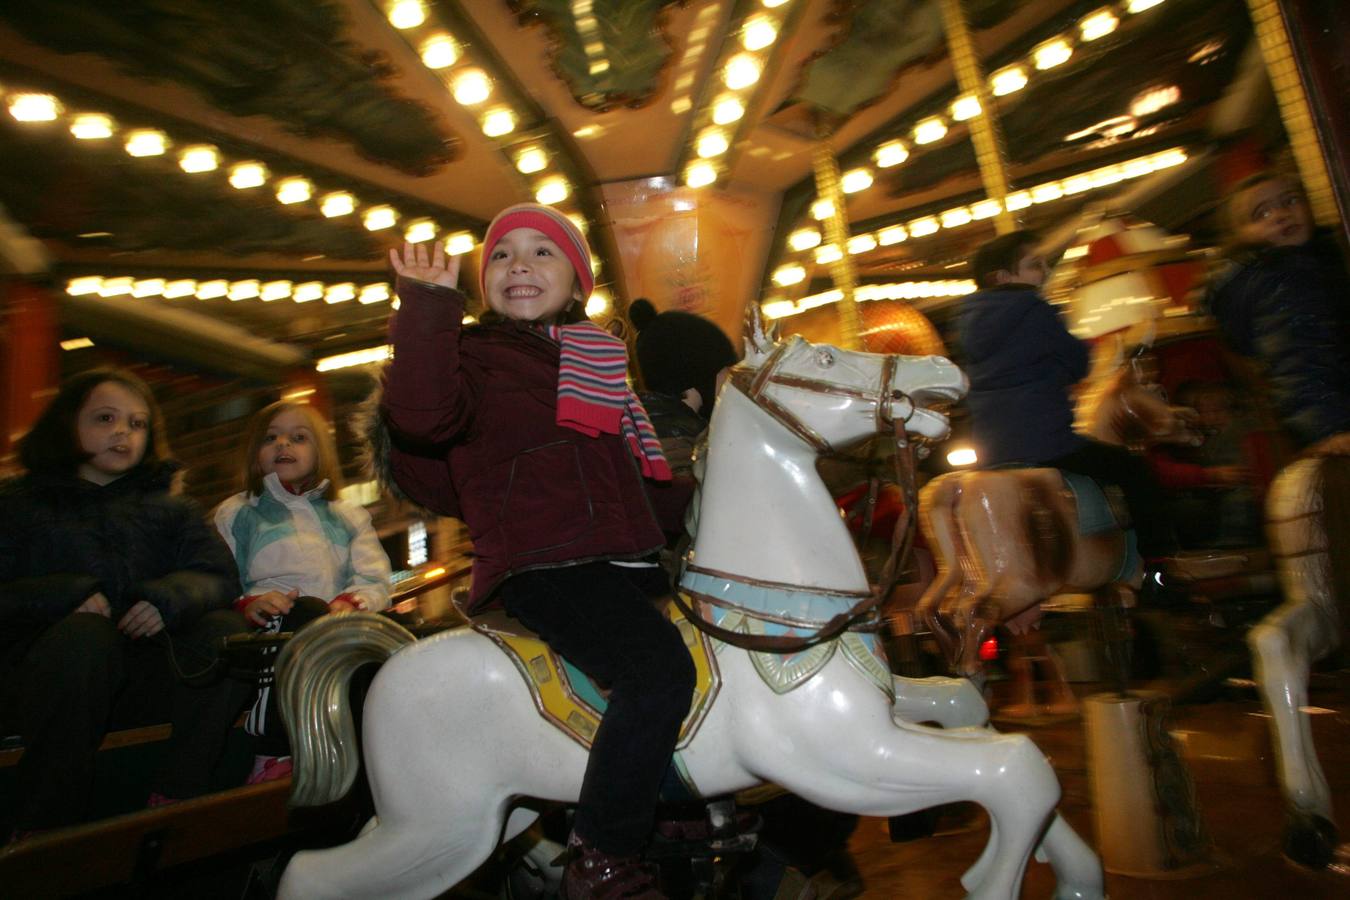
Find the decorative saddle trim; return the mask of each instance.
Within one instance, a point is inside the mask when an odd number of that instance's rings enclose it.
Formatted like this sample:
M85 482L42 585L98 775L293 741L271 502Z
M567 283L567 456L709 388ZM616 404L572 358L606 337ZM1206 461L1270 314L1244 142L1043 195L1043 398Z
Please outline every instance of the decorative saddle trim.
M818 673L838 652L858 671L881 690L894 703L894 684L883 645L875 632L848 630L834 640L815 645L801 652L789 654L754 651L747 651L760 678L776 693L785 694L795 689ZM810 634L811 628L801 629L764 619L747 611L713 606L713 620L719 627L751 635L795 636ZM716 648L717 654L736 649L718 641Z
M587 675L551 650L545 643L514 620L504 616L491 615L473 619L469 626L497 644L513 662L529 688L539 713L588 751L607 705L607 697ZM690 710L682 725L676 750L685 748L696 734L720 690L721 679L710 640L689 623L672 603L666 613L680 632L695 664L696 684ZM673 766L692 792L693 786L687 780L687 771L677 755Z

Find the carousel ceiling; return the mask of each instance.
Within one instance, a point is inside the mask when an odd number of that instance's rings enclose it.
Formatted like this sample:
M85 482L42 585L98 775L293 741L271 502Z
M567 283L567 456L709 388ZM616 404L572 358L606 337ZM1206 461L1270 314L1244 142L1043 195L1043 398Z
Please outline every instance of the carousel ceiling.
M377 343L389 308L385 252L407 234L471 248L496 209L537 196L589 221L610 281L617 281L602 185L650 177L766 197L782 208L762 282L784 265L802 265L801 291L826 279L818 248L794 248L789 235L814 226L812 150L824 139L859 189L847 202L859 272L867 280L957 275L971 247L993 234L966 125L972 107L956 86L938 0L201 0L49 0L0 5L0 199L10 219L46 245L61 290L80 279L75 296L125 297L197 310L269 340L296 344L313 358ZM1048 228L1074 215L1088 198L1203 143L1212 111L1234 79L1251 31L1243 0L964 0L964 8L998 107L1012 183L1027 194L1024 218Z

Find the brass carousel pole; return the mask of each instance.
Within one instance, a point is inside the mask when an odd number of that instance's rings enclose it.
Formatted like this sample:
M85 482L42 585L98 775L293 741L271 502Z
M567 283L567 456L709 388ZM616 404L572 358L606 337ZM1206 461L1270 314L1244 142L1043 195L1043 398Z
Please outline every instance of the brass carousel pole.
M1331 183L1308 101L1292 51L1288 29L1277 0L1248 0L1253 25L1286 131L1289 137L1295 161L1315 219L1318 224L1332 226L1340 223Z
M860 320L855 301L856 275L852 259L847 247L849 234L839 168L828 139L821 137L813 148L813 162L817 198L831 202L831 213L823 220L826 242L836 247L841 255L828 266L835 287L843 294L836 306L839 314L842 343L846 349L861 349Z
M996 233L1003 234L1016 230L1015 217L1003 207L1008 191L1004 151L987 83L975 52L969 29L960 0L941 0L941 7L950 55L961 92L976 97L981 112L970 119L968 123L984 188L989 197L999 202L1001 211L995 218Z

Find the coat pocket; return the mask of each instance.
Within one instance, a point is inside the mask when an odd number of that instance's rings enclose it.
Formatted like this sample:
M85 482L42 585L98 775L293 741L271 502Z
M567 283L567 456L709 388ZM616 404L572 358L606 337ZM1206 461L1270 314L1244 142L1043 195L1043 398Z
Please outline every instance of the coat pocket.
M529 562L529 557L559 550L586 537L590 532L595 515L577 446L569 441L557 441L518 453L513 460L499 515L499 520L508 558L512 564Z

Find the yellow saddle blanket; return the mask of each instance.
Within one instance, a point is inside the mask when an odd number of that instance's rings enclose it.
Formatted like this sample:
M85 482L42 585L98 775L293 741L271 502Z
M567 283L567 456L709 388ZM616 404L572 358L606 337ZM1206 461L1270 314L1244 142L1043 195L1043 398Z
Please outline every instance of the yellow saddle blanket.
M531 691L537 709L542 716L588 750L607 705L607 695L585 674L553 651L541 640L517 621L499 613L474 618L470 624L475 630L491 639L512 659ZM690 710L683 722L676 749L684 749L693 738L720 690L721 681L710 639L690 623L672 602L665 613L679 630L695 664L697 679Z

